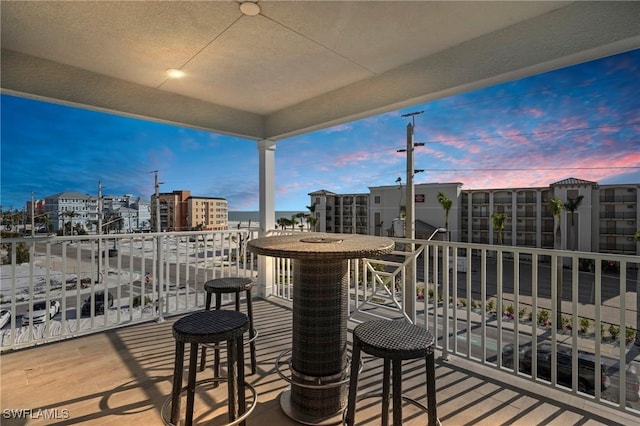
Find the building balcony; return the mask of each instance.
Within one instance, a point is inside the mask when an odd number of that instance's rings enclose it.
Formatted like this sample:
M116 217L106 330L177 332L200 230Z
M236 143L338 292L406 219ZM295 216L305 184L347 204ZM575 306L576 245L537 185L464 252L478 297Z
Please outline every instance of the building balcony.
M637 215L635 211L625 212L602 212L601 210L600 214L600 218L603 219L609 219L630 220L635 220Z
M600 197L600 202L603 203L632 203L636 202L636 195L614 195L612 196L606 195Z
M3 301L13 314L2 330L2 408L12 410L30 409L36 413L69 417L57 421L87 424L124 423L161 424L160 408L171 391L174 349L171 326L177 318L204 307L203 282L214 277L238 275L255 279L254 319L258 330L258 374L246 377L258 392L258 404L247 424L297 424L281 411L279 397L288 385L275 370L275 360L291 346L293 276L289 259L257 258L246 251L245 243L256 234L241 230L233 231L171 233L5 239L12 264L3 266ZM405 317L433 333L436 340L436 376L438 415L443 424L539 424L549 420L603 424L633 424L640 413L640 407L633 397L637 383L616 371L639 367L640 357L634 345L621 345L611 337L609 329L635 327L638 257L436 241L395 239L397 248L410 242L415 251L396 251L382 258L351 261L349 269L349 330L367 319ZM602 363L596 368L594 388L582 386L583 374L575 369L568 382L556 377L544 378L541 365L528 372L507 355L506 348L543 345L568 348L576 366L579 353L587 353ZM196 419L199 425L215 417L213 424L226 420L225 386L198 394ZM22 315L35 300L61 301L61 312L39 324L21 325ZM425 401L424 370L417 361L403 364L403 387L410 396ZM359 389L377 392L383 372L379 360L366 360ZM102 289L114 294L114 304L103 313L93 309L81 313L81 302ZM380 424L380 404L359 404L358 424ZM405 406L405 424L425 424L425 417ZM26 264L16 266L20 243L32 252ZM102 249L118 247L115 257L96 257ZM552 327L560 301L563 329ZM407 280L406 265L416 263L416 279ZM559 300L555 292L559 272L564 282ZM209 368L197 375L208 378ZM262 259L271 272L262 270Z
M153 322L115 329L61 342L2 355L2 406L4 410L32 409L31 416L47 414L59 417L55 422L90 425L119 424L162 424L160 409L171 391L173 373L174 349L171 327L177 316L162 322ZM633 424L634 417L610 408L586 403L580 398L550 389L546 386L457 357L451 357L448 361L436 360L436 376L438 415L443 424L475 424L538 423L552 415L555 421L588 422L595 424ZM258 373L245 379L257 389L258 405L247 421L247 425L297 425L280 408L279 396L287 387L287 383L276 374L274 366L277 355L291 346L291 308L281 303L258 299L254 304L254 315L260 334L257 343ZM226 422L226 389L224 384L216 390L208 392L210 399L206 399L198 392L195 417L197 424L204 424L213 418L212 425ZM403 386L412 397L425 401L424 371L417 361L403 365ZM360 382L360 390L377 389L383 372L380 362L367 360ZM358 407L359 424L380 425L380 405L361 403ZM425 424L425 417L405 407L406 424ZM198 379L211 376L212 355L207 368L198 374Z

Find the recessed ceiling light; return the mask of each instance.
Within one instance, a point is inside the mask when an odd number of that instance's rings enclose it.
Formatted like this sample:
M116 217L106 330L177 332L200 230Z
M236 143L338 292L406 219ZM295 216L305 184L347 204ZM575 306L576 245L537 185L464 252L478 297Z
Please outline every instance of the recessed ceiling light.
M245 1L240 4L240 9L242 13L248 16L255 16L259 14L260 13L260 9L259 5L255 2L249 1Z
M171 68L166 70L167 73L170 78L180 78L184 76L185 74L183 70Z

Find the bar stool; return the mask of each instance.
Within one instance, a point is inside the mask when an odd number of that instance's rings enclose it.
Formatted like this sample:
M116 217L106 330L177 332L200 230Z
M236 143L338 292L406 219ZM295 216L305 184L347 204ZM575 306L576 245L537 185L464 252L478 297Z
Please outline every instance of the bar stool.
M251 367L251 374L255 374L257 367L255 341L258 336L258 331L254 328L251 290L253 285L251 278L235 277L224 277L210 280L204 283L204 289L206 292L206 297L205 310L211 310L212 294L216 295L215 306L215 310L220 310L222 295L233 293L235 294L235 307L236 311L240 311L240 293L244 290L247 303L247 313L249 320L249 339L246 343L250 343ZM219 377L220 352L219 345L214 345L214 377ZM206 348L203 344L200 365L200 371L204 371L206 360Z
M245 420L253 410L257 403L257 394L254 388L249 384L245 383L243 351L244 344L243 337L249 326L248 316L240 312L233 311L215 310L217 311L202 311L191 314L176 321L173 326L173 335L176 341L173 383L171 396L164 403L161 412L164 423L170 425L177 425L180 419L181 394L187 391L187 405L184 425L191 426L193 422L193 416L195 393L196 386L209 382L227 381L228 387L228 413L230 424L245 424ZM196 382L196 376L198 345L203 344L219 343L224 341L227 342L228 378L223 378L216 377ZM185 343L190 343L190 350L188 374L188 383L186 387L182 386ZM246 387L253 394L253 402L248 411L246 408ZM171 411L170 420L166 421L165 408L171 402Z
M391 372L393 376L393 388L391 393L393 401L393 426L402 426L402 400L406 401L428 413L428 426L435 426L440 424L437 418L436 403L434 345L434 338L426 329L414 325L404 320L376 320L363 323L355 327L353 334L353 350L348 401L343 423L350 426L354 426L356 402L366 398L377 397L382 397L382 416L381 425L387 426L389 419L389 388ZM426 360L427 407L415 400L402 395L402 360L422 358ZM382 394L374 393L367 394L357 399L358 377L361 353L362 352L384 359L383 378L383 389Z

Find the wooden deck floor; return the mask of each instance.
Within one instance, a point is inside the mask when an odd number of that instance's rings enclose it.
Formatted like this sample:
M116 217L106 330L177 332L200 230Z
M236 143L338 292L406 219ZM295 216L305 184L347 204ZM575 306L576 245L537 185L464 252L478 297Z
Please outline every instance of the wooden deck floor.
M82 424L87 425L162 425L160 410L171 390L174 349L171 327L176 317L161 323L147 323L6 354L0 356L2 425ZM444 425L525 425L542 424L571 425L621 424L628 425L640 423L640 418L571 396L530 381L458 358L450 357L449 361L436 361L438 416ZM246 378L258 391L258 404L246 424L251 425L296 425L280 410L279 397L288 384L277 375L274 365L276 357L291 344L291 311L285 304L257 299L254 303L254 315L260 334L257 343L259 373ZM226 422L226 389L224 385L215 390L201 388L198 393L195 419L198 423L219 424ZM425 401L424 364L418 361L406 363L403 369L404 391L412 397ZM360 392L377 391L382 373L381 363L370 359L361 375ZM357 424L380 425L379 400L366 399L358 407ZM404 410L405 424L426 424L426 416L406 406ZM32 409L28 419L11 419L10 410ZM211 370L204 370L197 378L205 377Z

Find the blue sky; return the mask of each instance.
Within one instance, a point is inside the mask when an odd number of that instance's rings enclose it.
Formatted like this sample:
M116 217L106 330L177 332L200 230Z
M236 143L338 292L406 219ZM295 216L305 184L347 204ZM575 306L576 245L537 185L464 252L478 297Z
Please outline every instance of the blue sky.
M341 193L367 193L369 186L393 185L398 177L405 181L405 154L395 151L406 146L407 112L425 111L415 118L415 141L426 143L415 151L415 168L426 170L416 175L415 183L462 182L464 189L545 186L569 176L604 183L640 183L640 49L599 60L349 123L280 141L276 149L276 210L304 210L309 203L308 193L320 189ZM37 200L64 190L97 195L98 180L102 182L105 195L131 194L148 199L153 192L154 175L149 171L158 170L163 192L189 188L193 195L227 198L230 210L258 210L258 151L254 141L25 99L3 94L1 100L1 177L0 198L3 209L22 209L33 191Z

